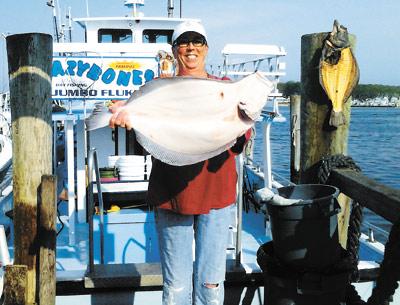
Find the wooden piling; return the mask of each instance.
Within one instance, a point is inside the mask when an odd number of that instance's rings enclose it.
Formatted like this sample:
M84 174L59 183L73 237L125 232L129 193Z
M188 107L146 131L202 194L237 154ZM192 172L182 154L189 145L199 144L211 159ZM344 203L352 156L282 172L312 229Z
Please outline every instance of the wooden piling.
M38 304L49 305L55 305L56 279L56 270L55 266L56 262L56 212L56 204L57 176L44 175L46 176L42 176L40 201L39 208L39 240L40 246L39 253L38 276L38 293L39 295Z
M336 128L329 126L329 115L332 107L329 99L323 90L319 82L319 62L321 55L323 43L329 33L316 33L302 36L301 41L301 78L302 88L300 112L301 130L300 183L312 183L316 182L316 165L321 159L324 156L339 154L347 154L348 135L350 120L350 99L344 104L343 111L347 123ZM351 46L354 47L355 37L350 35Z
M11 109L12 117L13 149L13 189L14 211L14 246L15 252L14 263L27 266L27 289L26 302L31 305L37 301L36 286L36 268L37 256L39 249L37 223L38 192L41 182L42 175L51 174L52 170L52 155L51 92L52 37L46 34L34 33L7 36L7 48L9 68Z
M23 265L5 265L4 292L4 305L25 305L27 297L27 267Z
M319 82L319 62L321 57L324 40L328 37L328 33L315 33L301 36L301 77L302 89L300 109L300 126L301 130L300 135L300 150L301 148L299 182L302 183L318 183L317 173L319 162L324 156L339 154L347 155L348 139L350 120L351 98L343 105L343 111L346 123L336 128L329 125L329 117L332 106L330 101ZM339 201L342 208L342 214L338 214L339 237L341 244L345 247L347 236L347 229L349 214L349 198L341 194ZM351 47L354 49L355 41L355 35L349 35Z
M300 161L300 104L301 100L300 95L291 95L290 98L290 115L291 121L290 119L291 142L291 150L290 173L290 177L291 182L298 184L299 183Z

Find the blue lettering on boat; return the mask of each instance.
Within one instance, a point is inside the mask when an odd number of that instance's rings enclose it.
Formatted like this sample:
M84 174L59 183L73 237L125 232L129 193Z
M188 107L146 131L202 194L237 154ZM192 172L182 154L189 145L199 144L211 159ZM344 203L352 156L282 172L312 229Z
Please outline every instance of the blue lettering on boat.
M119 71L118 77L117 80L117 85L121 86L127 86L129 85L129 81L131 74L131 72Z
M114 83L119 86L127 87L131 85L140 86L155 78L155 74L154 71L150 69L141 70L137 69L133 69L129 71L123 70L116 70L110 67L104 70L102 67L95 63L84 62L83 60L74 60L70 59L65 62L57 59L53 61L52 72L52 78L62 77L67 75L72 76L86 78L92 81L100 81L104 84L108 85ZM76 94L75 90L72 94Z

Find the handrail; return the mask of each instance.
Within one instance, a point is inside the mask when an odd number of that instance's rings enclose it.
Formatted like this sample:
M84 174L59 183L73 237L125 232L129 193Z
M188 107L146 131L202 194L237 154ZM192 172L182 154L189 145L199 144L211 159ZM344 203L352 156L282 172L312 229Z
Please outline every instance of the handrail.
M384 236L382 237L388 238L389 236L389 232L369 222L364 220L362 224L361 225L369 230L371 230L379 233Z
M241 264L242 248L242 224L243 202L243 174L244 170L243 169L244 163L243 154L241 154L237 156L238 168L238 179L237 181L238 185L238 189L237 212L237 228L236 232L235 263L238 268Z
M252 63L261 62L265 60L269 60L274 58L278 56L283 56L281 55L268 55L270 56L259 57L251 59L250 59L243 61L239 61L232 63L230 63L226 66L235 66ZM227 54L225 55L229 55L231 54Z
M88 154L88 161L87 159L88 167L88 213L89 235L89 263L88 272L93 274L94 270L94 253L93 230L93 201L94 203L93 194L93 167L94 151L95 150L91 149Z
M89 152L88 157L88 174L89 186L88 199L89 205L88 209L89 231L89 273L94 272L94 250L93 227L93 212L94 206L93 183L93 170L95 170L95 175L99 205L100 215L100 225L99 223L100 231L100 263L104 265L104 207L102 193L101 189L100 174L98 165L98 161L96 149L92 148Z
M394 223L400 219L400 190L392 188L377 182L374 180L364 175L360 172L348 169L333 169L329 179L329 183L337 187L346 195L350 197L359 203L390 222Z

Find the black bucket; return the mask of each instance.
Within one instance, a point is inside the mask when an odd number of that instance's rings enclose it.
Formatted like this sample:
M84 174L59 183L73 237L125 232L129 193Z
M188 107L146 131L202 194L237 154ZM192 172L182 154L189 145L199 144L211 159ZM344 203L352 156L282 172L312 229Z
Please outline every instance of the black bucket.
M298 199L298 202L285 206L268 203L267 207L270 216L272 239L273 237L275 257L283 263L297 270L312 270L319 271L324 269L337 262L340 258L341 249L338 238L337 213L341 210L337 200L339 190L334 186L314 184L305 184L303 185L289 186L278 189L279 195L288 199Z
M335 274L331 275L324 275L313 273L306 273L298 277L284 277L271 275L267 273L264 274L265 288L264 294L265 304L284 305L345 305L345 295L348 277L348 273Z
M349 282L349 274L351 270L351 266L347 263L349 259L348 251L342 250L339 262L324 273L310 272L298 272L280 263L274 254L274 242L269 242L260 246L257 252L257 262L263 271L264 279L264 304L283 305L345 305L346 293L346 289Z

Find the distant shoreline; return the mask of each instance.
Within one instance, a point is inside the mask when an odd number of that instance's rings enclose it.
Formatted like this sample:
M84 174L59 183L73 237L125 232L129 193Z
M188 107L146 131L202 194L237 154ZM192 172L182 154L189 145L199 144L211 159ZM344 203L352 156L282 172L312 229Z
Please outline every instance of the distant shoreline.
M354 99L351 103L351 107L372 107L391 108L400 108L400 102L396 101L397 102L375 102L377 101L369 102L362 102L358 101L354 102ZM286 101L278 102L280 107L281 106L288 106L290 105L290 101L288 100L289 101L284 100Z
M350 107L365 108L400 108L400 106L383 105L353 105Z
M356 108L400 108L400 106L384 105L351 105L352 109L353 107ZM287 102L283 103L279 103L279 106L284 106L282 107L290 106L290 102L286 103Z

